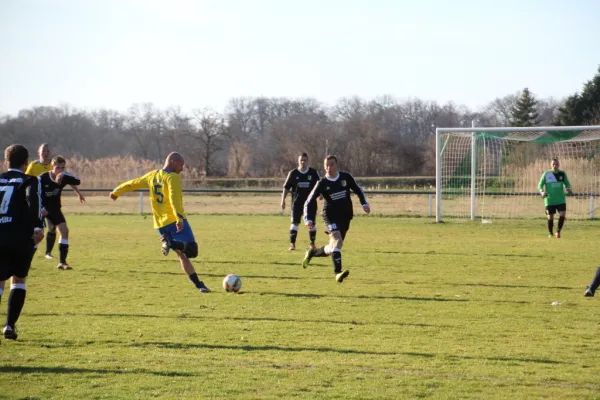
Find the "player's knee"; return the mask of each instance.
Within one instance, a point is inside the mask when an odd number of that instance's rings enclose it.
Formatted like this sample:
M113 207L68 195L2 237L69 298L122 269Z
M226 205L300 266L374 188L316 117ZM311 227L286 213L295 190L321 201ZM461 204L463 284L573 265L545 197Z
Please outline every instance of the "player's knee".
M295 223L292 223L290 227L290 230L294 231L298 231L299 227L299 224Z
M341 249L343 244L343 239L341 234L339 231L335 231L330 234L330 247L333 252L333 249Z
M184 248L183 252L187 258L193 258L197 257L198 253L198 247L197 242L187 242L184 244Z

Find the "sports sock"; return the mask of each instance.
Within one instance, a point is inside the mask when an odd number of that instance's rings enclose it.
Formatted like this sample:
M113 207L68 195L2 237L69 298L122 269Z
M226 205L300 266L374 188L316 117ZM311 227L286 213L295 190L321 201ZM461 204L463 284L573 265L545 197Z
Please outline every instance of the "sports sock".
M316 239L316 235L317 231L314 227L313 229L309 231L309 236L311 245L312 243L313 245Z
M295 244L296 242L298 230L298 226L292 224L290 228L289 235L291 244Z
M549 219L547 222L548 226L548 230L551 235L553 234L553 229L554 221Z
M564 224L565 218L564 216L560 216L559 218L557 232L560 232Z
M68 239L65 239L61 238L59 242L59 248L60 258L59 262L63 264L67 264L67 257L69 248Z
M188 276L191 281L193 282L196 287L196 288L200 288L205 287L204 283L201 281L199 279L196 273L194 273Z
M327 255L325 251L325 246L321 246L323 247L318 248L313 251L313 257L326 257Z
M14 327L20 315L25 301L26 293L26 283L21 283L19 284L12 284L10 293L8 299L8 304L7 315L5 325L9 326Z
M48 232L46 236L46 254L50 254L52 251L55 244L56 238L56 232Z
M334 268L334 273L337 274L341 272L342 272L342 259L341 252L337 250L334 250L331 254L332 259Z

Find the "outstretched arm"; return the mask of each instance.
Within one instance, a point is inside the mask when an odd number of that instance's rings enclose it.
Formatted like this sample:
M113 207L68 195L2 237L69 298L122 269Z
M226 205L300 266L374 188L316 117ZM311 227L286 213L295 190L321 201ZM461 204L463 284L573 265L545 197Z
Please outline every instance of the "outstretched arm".
M144 188L148 188L147 180L146 179L146 175L127 181L123 183L117 187L110 193L109 197L115 201L121 194L125 193Z

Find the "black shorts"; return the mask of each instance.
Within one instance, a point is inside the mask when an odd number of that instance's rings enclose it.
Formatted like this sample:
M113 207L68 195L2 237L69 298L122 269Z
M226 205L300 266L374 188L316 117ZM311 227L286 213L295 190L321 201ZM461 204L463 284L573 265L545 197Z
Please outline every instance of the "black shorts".
M46 218L52 225L56 226L62 223L66 222L65 218L61 210L51 210L53 211L48 210L48 214Z
M343 241L350 227L350 220L348 219L331 220L325 217L324 216L325 229L326 227L325 233L329 234L330 232L338 230L341 234Z
M292 204L292 211L291 218L292 224L298 225L302 221L302 217L304 212L304 206L305 202L297 201ZM316 215L317 209L316 202L314 205L310 207L308 211L308 215Z
M545 207L547 216L548 215L554 215L558 210L558 212L562 212L566 211L566 203L561 203L563 204L553 205L549 205Z
M18 240L4 241L0 242L0 280L3 281L13 276L21 278L26 278L30 268L34 253L34 244L33 240L29 238L25 238L24 240Z

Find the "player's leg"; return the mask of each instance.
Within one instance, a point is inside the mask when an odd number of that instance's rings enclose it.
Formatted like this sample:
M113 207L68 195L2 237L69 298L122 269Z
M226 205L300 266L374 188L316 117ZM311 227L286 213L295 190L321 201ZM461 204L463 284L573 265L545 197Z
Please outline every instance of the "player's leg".
M553 231L554 221L554 215L556 211L555 206L546 206L547 223L549 235L549 237L554 237Z
M595 293L595 292L600 286L600 267L598 267L595 273L595 275L591 283L587 288L584 294L584 296L589 297L593 297Z
M66 221L62 221L56 225L57 229L60 234L59 245L59 252L60 256L59 259L59 263L57 267L59 269L71 270L73 268L67 263L67 258L69 250L69 230Z
M316 248L316 247L313 248L312 246L306 250L305 256L302 262L303 268L307 268L310 262L313 257L326 257L331 254L330 249L330 245L328 244L321 247ZM325 224L327 228L325 232L329 237L331 243L331 230L337 229L335 223L331 223L326 220Z
M46 245L45 258L49 259L53 258L52 254L51 254L55 244L56 240L56 225L55 225L51 222L49 218L46 218L47 225L48 229L46 236Z
M290 241L290 245L289 250L295 250L297 237L298 232L303 213L303 204L299 201L295 201L292 203L291 220L291 224L289 234Z
M178 257L182 268L197 289L204 293L210 292L210 291L203 282L199 278L191 262L187 256L183 252L179 250L174 250Z
M316 249L315 243L316 239L317 228L316 225L316 220L314 224L313 223L313 228L309 230L309 234L310 246L311 249ZM314 204L311 210L309 210L310 215L316 215L316 204Z
M5 339L16 340L18 335L17 334L15 326L19 318L25 302L26 294L26 280L33 256L33 243L28 241L22 246L17 246L16 253L13 254L12 261L14 266L10 290L7 303L8 303L7 314L3 330Z
M334 273L336 277L336 281L340 283L350 274L349 270L342 270L342 254L341 250L349 227L349 222L343 221L337 224L338 230L332 233L330 236L333 240L330 241L331 255L334 268Z
M558 206L557 205L557 209L559 214L559 219L557 228L556 237L559 238L561 237L561 231L564 225L564 224L566 217L566 204L562 204Z

